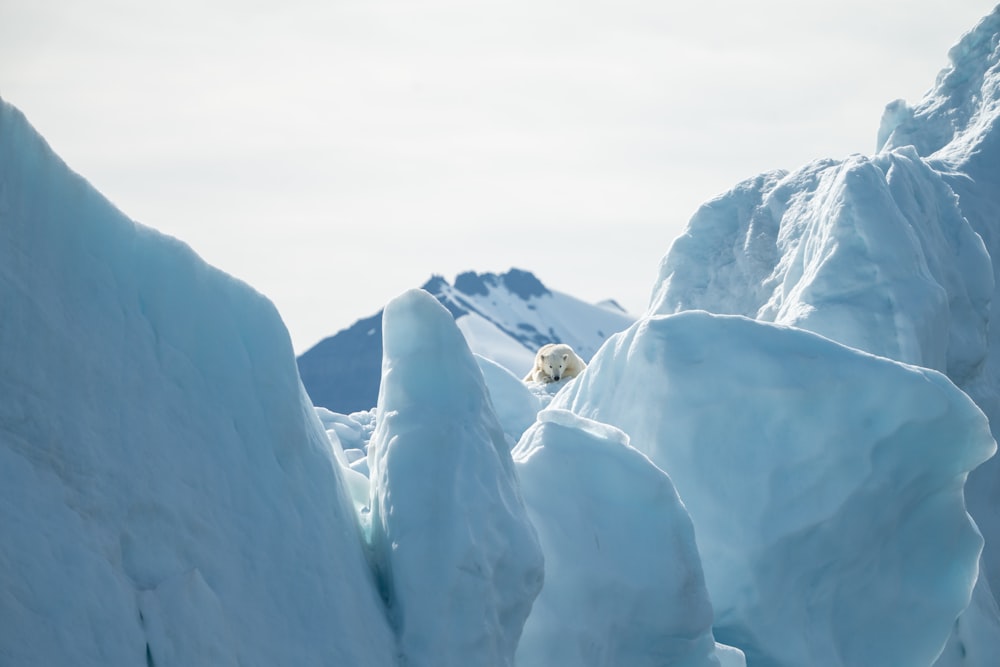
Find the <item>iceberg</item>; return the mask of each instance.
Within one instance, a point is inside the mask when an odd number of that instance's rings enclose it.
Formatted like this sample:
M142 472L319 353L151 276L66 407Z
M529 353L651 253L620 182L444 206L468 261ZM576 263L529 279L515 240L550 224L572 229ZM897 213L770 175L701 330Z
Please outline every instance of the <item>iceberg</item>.
M693 522L719 641L743 649L750 665L798 666L931 665L941 652L957 617L968 605L977 577L982 538L965 510L963 487L967 473L995 453L996 446L983 413L942 374L864 353L801 329L758 322L748 318L693 311L667 316L650 316L608 341L585 372L553 398L551 406L612 425L629 434L630 442L670 476Z
M1000 134L997 130L1000 83L1000 54L995 47L1000 31L1000 7L958 40L932 89L915 106L898 99L887 105L878 134L878 154L817 161L791 173L773 172L748 180L703 206L664 256L651 302L651 312L664 314L701 309L801 327L868 352L941 371L972 398L988 417L996 438L1000 416L1000 302L994 295L1000 280L1000 265L992 261L1000 252ZM985 539L980 573L987 581L977 589L1000 591L1000 460L994 457L971 472L964 490L968 507ZM968 627L993 627L991 632L976 632L962 641L965 664L991 664L978 656L1000 653L1000 618L994 605L974 604L956 625L958 635Z
M357 385L379 386L376 408L344 415L312 406L301 381L287 332L272 304L249 286L205 264L189 247L132 221L59 160L18 111L0 100L0 583L0 664L140 665L144 664L429 666L752 667L991 667L1000 653L1000 503L995 438L1000 412L1000 328L996 325L1000 205L998 8L960 41L934 89L917 105L896 101L885 110L876 155L824 160L751 178L703 206L663 258L648 312L638 320L608 310L586 334L597 350L585 372L570 380L531 388L509 371L522 353L497 332L528 342L574 328L592 311L569 303L547 324L533 300L548 298L528 273L462 275L444 303L420 289L404 293L352 333L367 351L379 324L382 373ZM506 361L473 354L502 348ZM518 299L493 302L501 287Z
M615 428L558 409L540 411L537 422L526 432L513 453L532 522L538 531L547 563L546 583L530 615L518 651L518 667L547 667L554 665L654 667L667 664L678 667L718 667L712 630L712 610L706 590L692 522L668 476L629 443L627 435Z
M0 101L0 471L0 663L59 665L215 664L230 665L322 664L395 665L396 644L363 547L360 529L332 449L300 383L288 334L272 304L246 285L206 265L185 244L132 222L59 160L16 109Z
M880 149L885 152L911 145L955 192L961 211L971 226L982 238L991 257L1000 257L1000 99L1000 53L996 49L1000 26L999 6L961 38L949 52L949 65L940 72L932 89L916 105L910 106L898 99L888 107L880 129ZM967 486L967 496L970 509L986 538L983 566L993 592L1000 592L1000 480L1000 460L994 458L972 473ZM1000 298L993 297L985 310L991 323L987 336L988 351L977 373L966 380L956 379L990 418L995 438L1000 434L1000 328ZM992 269L994 284L1000 285L1000 262L993 262Z
M522 500L507 440L493 409L479 366L449 311L425 290L411 290L390 301L383 314L383 370L374 433L367 452L371 478L371 540L384 597L407 665L434 667L499 667L512 664L520 633L545 576L542 553Z
M983 242L963 215L955 195L942 176L921 160L911 147L872 157L854 156L842 161L819 160L789 174L775 171L744 182L703 206L690 221L685 233L676 239L662 261L650 308L651 312L665 314L695 309L731 314L808 329L858 349L943 372L962 385L974 375L987 355L988 310L994 287L991 258Z

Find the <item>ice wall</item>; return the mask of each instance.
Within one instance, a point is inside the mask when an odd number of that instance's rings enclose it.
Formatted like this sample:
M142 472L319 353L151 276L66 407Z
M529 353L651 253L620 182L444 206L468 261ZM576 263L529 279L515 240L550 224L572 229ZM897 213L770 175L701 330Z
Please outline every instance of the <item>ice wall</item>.
M579 667L718 667L712 630L712 609L705 586L692 523L669 478L645 456L629 445L627 436L618 429L560 410L544 410L513 451L531 520L537 529L546 558L546 581L526 625L517 656L518 667L549 667L556 665Z
M925 97L913 106L900 99L887 105L878 134L878 155L814 162L792 173L774 172L747 181L702 207L664 257L652 302L652 311L665 314L694 308L801 326L865 351L940 370L971 396L991 421L994 437L1000 432L1000 299L994 295L1000 278L1000 230L1000 16L999 7L961 38L948 54L949 62ZM969 509L986 539L981 569L994 593L1000 590L1000 459L991 459L971 473L965 489ZM969 611L991 615L995 633L1000 634L1000 616L981 605ZM986 622L965 619L965 625Z
M999 6L971 30L948 52L949 63L939 74L933 88L911 108L900 99L888 106L880 131L880 144L884 151L912 144L957 194L961 212L984 241L991 257L1000 257L1000 48L1000 10ZM986 538L984 568L994 592L1000 592L1000 459L993 459L970 476L967 493L970 509ZM1000 322L1000 298L994 296L989 306L988 353L978 373L967 381L957 380L990 418L995 436L1000 435ZM994 283L1000 284L1000 262L993 262Z
M371 539L382 586L406 665L417 667L500 667L513 665L515 649L534 600L542 586L544 569L541 550L521 497L508 444L491 404L481 370L450 313L433 296L422 290L411 290L390 301L383 313L383 373L378 402L376 427L368 451L371 486Z
M747 651L748 664L791 666L930 665L940 652L973 591L982 539L964 508L963 486L967 473L993 454L995 445L982 412L942 374L863 353L802 330L761 323L743 317L687 312L647 318L612 339L595 357L585 373L554 397L551 406L614 425L671 477L692 519L715 617L715 637Z
M16 109L0 102L0 536L0 663L15 665L217 665L396 664L395 643L361 546L358 527L325 436L299 383L289 338L272 304L245 285L206 265L186 246L129 220L57 158Z
M792 173L776 172L750 179L703 206L691 220L684 234L676 239L662 261L650 311L662 314L698 309L797 326L872 353L946 372L956 383L965 383L976 373L986 357L989 305L994 287L990 257L981 239L962 215L957 198L947 183L909 148L871 158L856 155L843 161L819 160Z
M1000 62L997 37L1000 32L1000 7L997 7L968 32L949 50L947 66L939 73L933 86L923 98L912 107L903 100L897 100L887 105L878 133L877 149L881 150L912 145L920 155L961 166L969 161L990 162L988 155L976 156L977 150L996 141Z

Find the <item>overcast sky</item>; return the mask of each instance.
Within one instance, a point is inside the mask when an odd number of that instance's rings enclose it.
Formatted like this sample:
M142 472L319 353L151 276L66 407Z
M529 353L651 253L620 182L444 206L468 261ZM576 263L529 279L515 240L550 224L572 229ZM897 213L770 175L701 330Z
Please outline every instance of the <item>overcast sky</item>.
M131 217L188 243L209 262L247 282L276 302L299 354L320 339L376 312L387 300L439 273L451 282L459 271L531 270L550 287L590 301L614 298L636 314L645 309L660 258L700 204L762 170L795 168L814 158L873 152L882 108L896 97L918 102L947 62L947 50L995 6L980 0L802 2L789 0L672 2L643 0L327 0L208 0L141 3L130 0L0 0L0 96L21 109L62 158Z

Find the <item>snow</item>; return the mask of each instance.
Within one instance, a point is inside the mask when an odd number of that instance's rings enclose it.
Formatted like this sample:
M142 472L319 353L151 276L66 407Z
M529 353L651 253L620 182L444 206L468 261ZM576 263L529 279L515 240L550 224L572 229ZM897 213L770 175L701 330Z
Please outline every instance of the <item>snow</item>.
M715 637L744 650L751 664L831 666L864 664L931 665L943 647L976 582L982 539L966 511L962 492L966 474L996 451L985 417L972 401L940 373L873 356L799 329L760 323L744 317L693 312L645 318L602 348L584 374L555 397L550 405L616 426L630 435L631 443L671 477L693 521L708 591L715 610Z
M483 374L483 378L490 395L491 402L511 449L535 420L538 412L548 402L530 390L521 380L500 364L479 355L474 355Z
M482 355L486 354L493 363L499 364L513 373L523 369L530 369L534 360L534 355L533 351L501 329L493 322L476 313L469 313L457 319L456 322L472 350Z
M531 369L537 349L547 343L566 342L588 359L610 335L626 328L636 319L613 304L589 304L559 291L547 289L532 273L514 268L503 274L466 272L458 275L453 286L440 276L433 276L422 288L437 298L452 314L472 352L506 368L520 379ZM382 353L381 312L325 339L299 357L298 364L302 380L315 404L340 412L372 409L377 401Z
M513 270L502 276L485 275L479 277L482 282L473 289L461 290L463 275L456 278L455 286L439 285L445 299L461 305L469 314L457 318L473 352L487 356L504 365L516 375L522 376L530 370L538 347L547 342L563 342L572 346L583 359L588 360L610 335L624 329L636 318L622 311L588 303L564 293L548 289L538 283L534 290L511 288L511 277L524 274ZM498 332L520 340L527 355L497 358L491 345ZM484 323L466 319L477 313L488 313L496 331L488 332Z
M481 371L450 313L432 296L423 290L411 290L388 303L383 314L383 370L375 430L368 453L371 476L371 541L380 581L407 665L485 667L512 665L518 638L545 576L542 553L522 501L507 441L492 408Z

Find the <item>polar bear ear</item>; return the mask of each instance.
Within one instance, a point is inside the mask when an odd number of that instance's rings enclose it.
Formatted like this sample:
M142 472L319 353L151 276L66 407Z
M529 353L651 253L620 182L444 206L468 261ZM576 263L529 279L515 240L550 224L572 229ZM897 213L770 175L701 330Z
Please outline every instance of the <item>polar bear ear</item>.
M564 361L568 360L568 353L566 353L562 355L563 362Z

